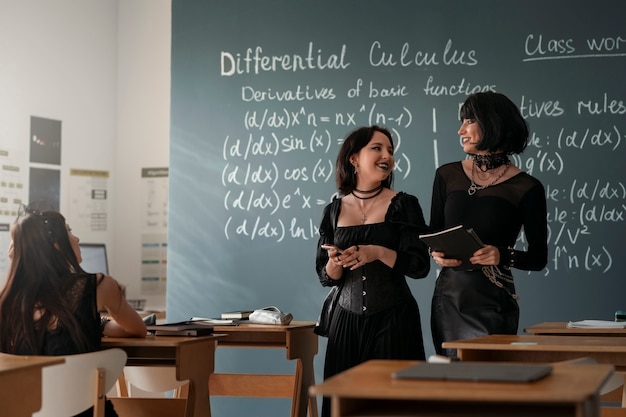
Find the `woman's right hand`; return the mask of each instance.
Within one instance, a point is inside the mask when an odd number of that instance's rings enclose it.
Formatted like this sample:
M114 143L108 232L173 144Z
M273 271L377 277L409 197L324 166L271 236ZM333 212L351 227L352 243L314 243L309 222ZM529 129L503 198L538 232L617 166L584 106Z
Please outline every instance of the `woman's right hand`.
M328 276L332 279L337 280L341 278L342 274L342 269L341 258L342 250L336 246L331 244L324 244L320 247L327 251L328 259L326 266L326 272Z
M462 261L458 259L453 259L445 258L445 252L433 251L432 250L431 255L434 261L438 266L443 267L456 267L461 265Z
M369 262L363 250L359 251L360 248L359 245L354 245L342 251L338 249L334 252L334 256L330 252L334 249L329 249L329 254L329 258L334 264L343 268L349 268L352 270Z
M321 247L327 251L327 254L330 260L337 260L337 259L342 252L343 251L336 246L331 244L322 244Z

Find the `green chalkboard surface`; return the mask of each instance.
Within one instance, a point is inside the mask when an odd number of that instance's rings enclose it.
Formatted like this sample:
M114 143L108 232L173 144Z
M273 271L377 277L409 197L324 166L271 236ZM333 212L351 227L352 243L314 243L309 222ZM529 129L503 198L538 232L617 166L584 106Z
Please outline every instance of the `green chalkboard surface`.
M315 320L326 290L320 287L313 267L321 211L335 193L333 165L343 136L359 125L378 124L391 128L396 140L395 189L417 195L428 217L434 171L442 164L464 158L458 138L458 108L469 93L486 90L501 91L518 104L532 129L532 142L515 163L545 183L548 202L550 251L547 269L533 273L514 271L521 305L521 328L539 321L594 319L611 319L615 310L625 309L626 170L624 166L626 129L626 3L622 1L433 1L332 1L254 0L208 1L173 0L170 198L167 310L173 321L194 316L218 316L219 312L276 305L293 314L296 320ZM427 352L433 352L429 326L430 301L436 273L435 264L429 278L410 283L420 306Z

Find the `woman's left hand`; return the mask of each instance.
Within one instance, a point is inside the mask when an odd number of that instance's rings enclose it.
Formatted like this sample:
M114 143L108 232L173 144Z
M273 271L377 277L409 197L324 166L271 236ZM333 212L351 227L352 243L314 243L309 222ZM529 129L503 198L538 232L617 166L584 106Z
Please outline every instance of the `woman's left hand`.
M367 246L354 245L343 251L341 258L341 263L344 268L349 268L352 270L356 269L361 266L365 265L368 261Z
M490 245L485 245L485 246L475 252L474 252L473 256L469 259L472 264L483 265L498 265L500 262L500 253L498 249L494 246Z
M469 260L473 265L498 265L500 262L500 251L494 246L490 245L486 245L475 252ZM432 250L431 255L437 265L443 267L456 267L461 265L462 261L457 259L445 258L445 253Z

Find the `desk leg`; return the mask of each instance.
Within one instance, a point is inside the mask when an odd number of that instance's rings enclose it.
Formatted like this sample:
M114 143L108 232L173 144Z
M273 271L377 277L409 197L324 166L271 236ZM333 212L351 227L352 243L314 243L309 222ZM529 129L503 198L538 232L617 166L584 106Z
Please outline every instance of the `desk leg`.
M295 381L294 392L290 417L306 417L308 408L309 417L318 417L317 401L315 396L308 393L309 387L315 384L314 377L314 372L312 362L308 365L304 367L305 361L300 358L296 359Z
M287 349L287 359L292 360L296 359L296 382L298 391L293 399L291 417L307 417L307 407L309 411L309 417L318 417L317 402L315 396L309 396L309 387L315 383L314 370L314 357L318 350L318 337L310 328L302 331L294 331L290 332Z
M207 390L210 375L214 372L214 368L215 350L217 345L217 341L211 341L206 344L202 343L185 344L178 347L176 363L176 378L180 381L185 380L189 380L189 388L185 413L185 417L211 417L209 394Z
M308 403L309 417L318 417L318 413L317 400L315 395L308 394ZM310 386L315 386L315 381L314 376L312 373L309 385Z

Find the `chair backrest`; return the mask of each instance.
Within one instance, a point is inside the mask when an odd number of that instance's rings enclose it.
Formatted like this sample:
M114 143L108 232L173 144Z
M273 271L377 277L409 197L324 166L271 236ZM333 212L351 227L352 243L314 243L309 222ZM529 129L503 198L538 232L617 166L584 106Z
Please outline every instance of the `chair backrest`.
M65 363L43 368L42 397L42 408L32 417L47 417L70 416L78 414L94 406L94 416L98 415L96 410L103 410L105 395L115 384L126 363L127 355L123 350L115 348L89 353L63 356Z
M126 383L129 385L129 395L134 397L132 386L146 392L163 393L168 391L175 390L189 382L176 380L176 367L154 366L149 367L137 366L128 366L124 368L124 375Z

